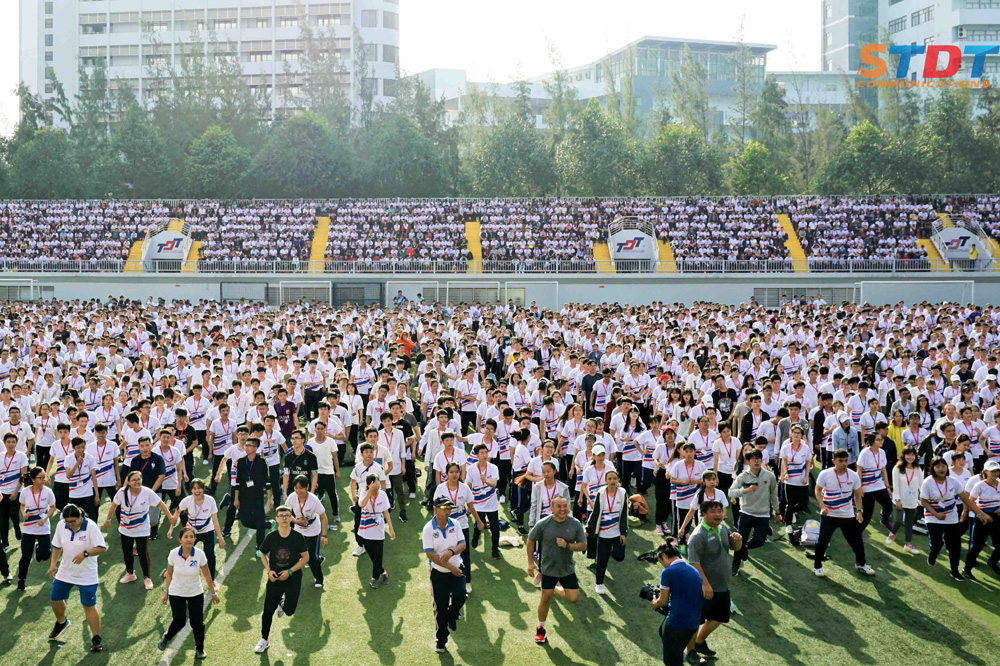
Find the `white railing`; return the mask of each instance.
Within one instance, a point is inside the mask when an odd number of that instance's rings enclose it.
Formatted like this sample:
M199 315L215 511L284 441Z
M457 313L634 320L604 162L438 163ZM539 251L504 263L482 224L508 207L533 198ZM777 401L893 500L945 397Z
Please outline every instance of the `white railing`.
M634 216L619 216L609 223L608 232L609 237L620 231L634 229L646 234L656 239L656 233L655 226L650 222L646 221Z
M207 273L424 274L442 274L491 273L572 274L606 272L657 273L649 260L590 261L586 260L499 261L376 261L368 262L279 260L241 261L201 260L194 262L172 260L159 262L152 266L124 260L0 260L0 273L85 273L130 271L152 273L200 272ZM948 262L928 259L809 259L802 263L788 259L739 261L699 259L677 259L677 272L690 274L775 273L809 272L816 273L923 273L948 269ZM991 272L994 265L991 258L981 258L975 272Z

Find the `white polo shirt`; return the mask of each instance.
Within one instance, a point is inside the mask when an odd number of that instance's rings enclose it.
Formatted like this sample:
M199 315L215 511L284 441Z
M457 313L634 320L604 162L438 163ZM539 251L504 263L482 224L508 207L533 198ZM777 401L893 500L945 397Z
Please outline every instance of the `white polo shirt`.
M75 532L68 527L64 520L60 520L55 529L53 537L52 546L63 550L59 567L55 578L66 583L81 585L90 585L99 583L98 564L96 556L85 557L79 565L73 563L73 559L83 551L96 547L108 548L104 538L95 522L84 517L80 530Z
M423 549L425 553L433 552L440 555L449 548L455 548L460 543L464 543L464 535L458 524L449 517L445 528L443 529L438 525L436 519L432 518L425 526L422 531L422 539ZM456 554L449 558L448 563L454 566L460 567L462 563L461 556ZM433 562L430 562L431 569L451 573L448 569Z

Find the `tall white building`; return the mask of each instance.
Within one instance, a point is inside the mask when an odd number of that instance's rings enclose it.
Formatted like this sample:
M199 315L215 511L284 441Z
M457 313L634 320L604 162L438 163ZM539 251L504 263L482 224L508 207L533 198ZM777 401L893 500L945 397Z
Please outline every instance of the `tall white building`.
M879 22L886 30L891 41L895 44L925 45L938 44L956 45L963 48L968 45L1000 45L1000 0L879 0ZM986 57L984 76L997 83L1000 70L1000 56L995 55ZM921 76L924 68L924 56L918 55L912 58L909 71L911 79L915 80ZM963 58L962 67L957 77L968 79L971 73L972 57ZM943 55L937 67L942 68L946 65Z
M364 82L382 103L395 95L399 57L399 0L358 0L336 3L307 0L19 0L19 77L32 91L49 97L53 92L52 79L60 82L71 99L79 90L79 66L105 65L112 88L129 86L138 99L146 99L168 80L155 76L167 68L179 69L180 59L195 57L232 59L238 62L246 85L268 91L273 115L294 111L293 94L305 81L296 64L305 49L303 20L317 33L329 34L332 40L326 40L344 65L344 87L354 102ZM368 67L367 81L358 81L352 64L358 48L363 48Z

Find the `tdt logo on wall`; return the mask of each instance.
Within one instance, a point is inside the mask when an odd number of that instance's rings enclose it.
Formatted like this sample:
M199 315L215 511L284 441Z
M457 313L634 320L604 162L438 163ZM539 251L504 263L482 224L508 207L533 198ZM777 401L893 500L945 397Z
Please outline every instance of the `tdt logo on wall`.
M862 47L860 57L863 66L856 73L863 79L856 82L858 88L891 87L925 87L929 88L950 87L975 88L991 86L989 80L981 79L984 71L986 56L1000 54L1000 45L967 45L963 48L956 45L890 45L871 43ZM908 79L912 56L925 55L922 80L912 81ZM963 56L972 56L973 61L969 79L951 80L960 70ZM888 69L886 54L899 57L895 78L883 79ZM942 54L946 56L944 67L939 69Z
M962 236L946 242L945 245L948 251L953 252L966 249L971 238L971 236Z
M161 253L167 251L171 251L177 248L181 243L181 239L173 239L166 242L157 244L157 251Z
M642 249L641 248L642 242L644 240L644 236L638 236L636 237L617 244L616 249L618 253Z

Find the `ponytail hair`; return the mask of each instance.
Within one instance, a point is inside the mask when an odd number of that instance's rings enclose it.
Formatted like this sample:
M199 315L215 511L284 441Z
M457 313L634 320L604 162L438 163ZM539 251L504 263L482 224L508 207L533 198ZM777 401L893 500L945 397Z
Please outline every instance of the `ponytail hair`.
M82 518L84 514L81 508L75 504L69 503L63 509L61 514L63 519L74 518Z
M31 485L34 479L44 474L44 469L38 466L35 466L28 469L26 473L21 476L21 486L27 486Z

